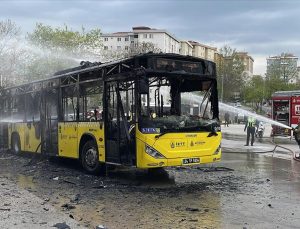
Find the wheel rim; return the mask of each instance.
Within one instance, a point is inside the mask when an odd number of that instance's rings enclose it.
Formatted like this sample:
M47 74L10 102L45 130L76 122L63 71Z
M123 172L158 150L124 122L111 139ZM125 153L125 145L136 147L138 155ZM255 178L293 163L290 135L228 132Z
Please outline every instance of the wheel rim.
M88 167L92 168L96 166L97 160L97 152L95 148L91 148L87 150L85 156L85 162Z

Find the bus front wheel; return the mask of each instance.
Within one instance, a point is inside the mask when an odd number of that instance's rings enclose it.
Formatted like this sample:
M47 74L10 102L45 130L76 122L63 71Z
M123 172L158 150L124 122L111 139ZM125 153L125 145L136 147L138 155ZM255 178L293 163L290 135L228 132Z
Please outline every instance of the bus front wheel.
M90 140L85 143L82 149L81 155L80 160L81 158L81 163L83 167L88 173L95 174L99 173L103 166L99 161L99 155L96 143L94 141Z
M18 135L13 135L12 137L11 144L11 148L14 153L20 153L21 149L20 143L20 139Z

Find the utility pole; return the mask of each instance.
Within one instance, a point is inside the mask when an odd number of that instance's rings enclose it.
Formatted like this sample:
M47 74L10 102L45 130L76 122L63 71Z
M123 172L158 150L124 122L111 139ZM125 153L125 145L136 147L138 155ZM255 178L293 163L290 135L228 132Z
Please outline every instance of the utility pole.
M222 74L222 79L221 92L221 102L223 102L223 95L224 91L223 93L224 89L224 74Z

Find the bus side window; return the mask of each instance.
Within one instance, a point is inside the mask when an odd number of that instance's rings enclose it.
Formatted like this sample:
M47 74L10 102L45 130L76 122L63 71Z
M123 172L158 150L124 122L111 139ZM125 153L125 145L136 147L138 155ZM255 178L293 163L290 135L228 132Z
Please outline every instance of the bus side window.
M76 121L77 109L77 91L75 87L73 86L69 86L71 87L65 87L62 92L63 102L62 107L63 105L63 111L62 113L64 122L65 121Z
M99 85L98 81L97 83L93 82L93 84L89 83L81 85L80 92L79 108L80 110L80 121L87 121L92 122L102 120L102 116L103 108L102 103L103 93L102 86L99 86Z

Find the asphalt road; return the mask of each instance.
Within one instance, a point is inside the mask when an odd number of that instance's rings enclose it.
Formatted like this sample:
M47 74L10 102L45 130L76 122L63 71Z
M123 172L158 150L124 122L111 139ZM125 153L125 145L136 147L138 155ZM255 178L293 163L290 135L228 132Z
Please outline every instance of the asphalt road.
M222 162L212 165L176 168L170 168L157 174L149 174L145 171L132 168L120 168L108 171L108 176L94 176L85 174L80 168L77 163L71 160L51 159L29 155L14 155L4 152L0 152L0 180L1 184L0 223L0 228L51 228L58 223L74 228L96 228L97 224L107 228L281 228L298 228L300 224L300 162L293 160L288 150L279 150L275 154L266 152L273 148L274 144L266 137L260 141L256 141L253 147L244 147L245 137L242 124L223 128L224 138L222 142L223 150ZM294 141L289 139L281 139L282 144L293 151L298 151Z

